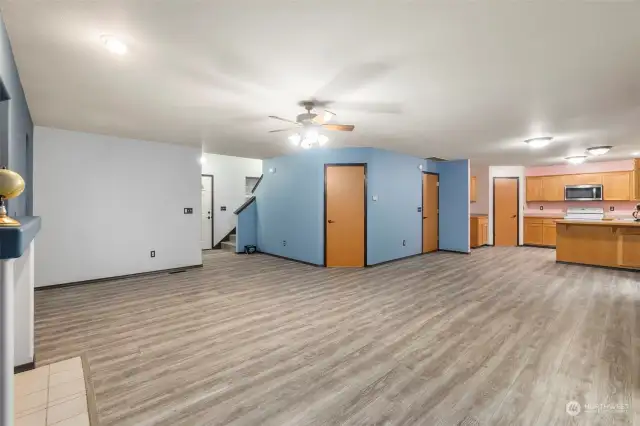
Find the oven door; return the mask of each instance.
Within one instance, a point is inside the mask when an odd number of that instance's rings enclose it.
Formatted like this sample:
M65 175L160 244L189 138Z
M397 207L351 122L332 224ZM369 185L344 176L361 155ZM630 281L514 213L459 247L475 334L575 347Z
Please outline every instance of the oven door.
M565 201L599 201L603 199L602 195L602 185L566 185L565 188Z

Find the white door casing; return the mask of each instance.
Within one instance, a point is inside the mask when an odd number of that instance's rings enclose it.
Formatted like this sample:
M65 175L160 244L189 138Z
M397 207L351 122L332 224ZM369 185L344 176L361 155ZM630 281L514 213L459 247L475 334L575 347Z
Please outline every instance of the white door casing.
M201 248L204 250L213 248L213 176L209 175L201 175L201 184L202 188L201 193L202 212L201 227Z

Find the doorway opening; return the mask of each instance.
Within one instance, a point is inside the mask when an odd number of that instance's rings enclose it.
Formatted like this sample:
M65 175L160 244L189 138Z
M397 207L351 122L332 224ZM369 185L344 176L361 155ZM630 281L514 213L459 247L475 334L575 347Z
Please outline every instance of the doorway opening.
M202 250L209 250L213 248L214 234L214 184L214 179L213 175L207 175L203 174L201 177L201 246Z
M519 246L519 229L520 217L519 206L520 202L519 197L519 177L493 177L493 242L494 246Z
M362 267L366 266L367 222L366 214L367 180L367 165L363 163L351 163L347 164L325 164L324 203L325 267Z

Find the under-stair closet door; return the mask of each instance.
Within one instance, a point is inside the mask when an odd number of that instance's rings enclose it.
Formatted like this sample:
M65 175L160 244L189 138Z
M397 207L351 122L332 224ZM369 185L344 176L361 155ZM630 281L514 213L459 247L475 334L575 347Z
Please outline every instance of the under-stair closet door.
M325 264L329 267L364 267L366 256L366 164L325 165Z

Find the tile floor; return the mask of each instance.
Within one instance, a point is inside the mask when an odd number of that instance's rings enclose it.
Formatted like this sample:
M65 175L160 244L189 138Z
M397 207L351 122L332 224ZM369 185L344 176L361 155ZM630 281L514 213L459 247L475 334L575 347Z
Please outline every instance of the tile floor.
M84 376L81 359L76 357L15 375L15 400L14 404L15 420L15 426L90 426Z

